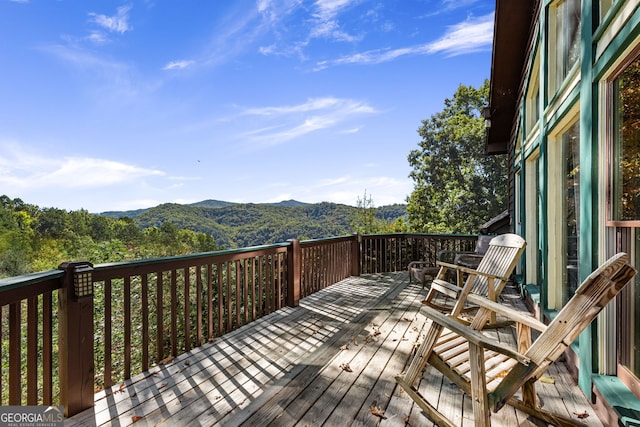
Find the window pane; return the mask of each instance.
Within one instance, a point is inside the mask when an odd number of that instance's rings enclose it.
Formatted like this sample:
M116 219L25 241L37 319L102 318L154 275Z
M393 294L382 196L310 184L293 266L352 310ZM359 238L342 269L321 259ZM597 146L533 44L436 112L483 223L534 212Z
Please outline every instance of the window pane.
M611 204L613 209L612 220L640 220L640 59L635 59L614 82L614 139L612 169L612 179Z
M550 10L550 23L552 30L552 43L551 48L555 50L555 61L549 65L555 68L555 78L553 91L558 89L566 77L573 66L578 62L580 54L580 29L581 11L580 0L563 0L554 4Z
M579 228L579 210L580 206L579 195L580 191L579 184L580 183L579 176L580 169L579 162L579 124L577 121L562 137L564 163L565 189L565 194L563 212L566 220L563 239L564 255L564 283L562 301L563 305L573 296L579 284L580 277L578 268Z

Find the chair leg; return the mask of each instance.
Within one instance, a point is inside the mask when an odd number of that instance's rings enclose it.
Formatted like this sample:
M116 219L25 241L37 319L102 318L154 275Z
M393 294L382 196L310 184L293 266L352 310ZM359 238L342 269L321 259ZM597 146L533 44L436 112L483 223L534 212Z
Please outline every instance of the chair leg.
M469 359L471 371L471 395L473 407L473 411L476 427L491 427L489 406L486 387L486 378L484 360L484 349L480 346L469 343Z
M440 335L443 328L442 326L434 322L428 321L430 324L423 342L418 347L415 355L405 374L402 375L406 382L412 387L420 376L421 377L432 351L434 344Z
M458 427L445 417L420 394L413 386L408 383L402 375L396 376L396 381L412 399L425 413L430 420L440 427Z

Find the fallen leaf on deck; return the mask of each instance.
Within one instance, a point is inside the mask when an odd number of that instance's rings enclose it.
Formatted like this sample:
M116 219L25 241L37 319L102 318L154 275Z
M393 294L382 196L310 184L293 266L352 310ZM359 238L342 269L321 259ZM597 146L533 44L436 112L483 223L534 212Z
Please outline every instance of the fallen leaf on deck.
M341 346L340 349L341 350L348 350L349 348L348 344L345 344Z
M540 382L548 384L555 384L555 380L553 377L549 376L541 376L539 380Z
M412 322L412 320L406 317L404 317L403 320L410 322Z
M507 370L505 370L503 371L498 374L498 378L502 378L506 377L506 375L510 372Z
M344 363L340 365L340 367L341 369L347 372L353 372L348 363Z
M190 365L190 361L189 360L185 360L184 363L185 366L189 366Z
M376 416L382 419L386 419L387 418L384 414L384 410L378 407L377 405L377 401L374 401L370 407L370 411L372 415Z
M161 383L158 388L159 389L161 389L167 386L167 384L165 383Z
M575 416L580 419L584 419L588 417L589 415L586 411L582 413L574 413Z
M135 415L137 416L132 416L132 423L134 423L138 421L144 417L140 416L139 416Z
M357 339L356 341L356 336L352 336L351 339L351 340L355 346L358 346Z
M173 356L170 356L166 358L159 361L158 363L159 365L164 364L171 362L174 358Z

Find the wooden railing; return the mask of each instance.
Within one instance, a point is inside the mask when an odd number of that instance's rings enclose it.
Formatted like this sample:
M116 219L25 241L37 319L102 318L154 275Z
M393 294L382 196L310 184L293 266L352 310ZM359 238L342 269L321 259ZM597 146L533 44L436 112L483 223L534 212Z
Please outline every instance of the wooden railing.
M391 234L354 236L304 241L294 240L280 244L157 259L95 265L80 262L63 264L56 270L0 280L0 405L64 405L67 417L92 406L94 392L116 385L133 376L264 316L285 306L297 306L300 299L352 275L401 271L412 260L421 259L435 262L438 250L472 250L477 237L465 235ZM73 283L82 284L82 277L88 274L93 296L79 298Z
M474 251L478 236L470 235L438 234L389 234L367 235L361 236L360 251L360 273L377 273L401 271L406 269L409 262L417 260L429 261L435 267L438 253L443 250L468 251Z

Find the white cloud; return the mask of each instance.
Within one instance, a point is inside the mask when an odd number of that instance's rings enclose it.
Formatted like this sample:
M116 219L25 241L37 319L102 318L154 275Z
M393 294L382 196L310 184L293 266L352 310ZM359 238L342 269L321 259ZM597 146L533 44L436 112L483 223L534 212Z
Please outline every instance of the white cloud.
M316 0L315 4L316 10L315 16L319 19L323 21L328 21L333 19L341 10L345 8L351 4L356 3L352 0Z
M286 189L276 195L256 202L271 203L291 199L312 203L327 201L355 206L358 199L363 197L365 190L372 198L375 206L381 206L398 203L405 203L405 199L413 189L413 182L408 179L401 180L385 176L362 176L344 175L336 177L323 179L313 182L307 182L303 185L293 182L283 182L278 185Z
M267 122L264 126L242 133L241 138L267 145L277 145L319 130L332 128L340 124L362 115L368 115L377 113L376 109L366 103L359 101L329 97L308 99L305 103L294 105L261 107L245 109L241 115L245 116L249 115L261 118Z
M379 49L362 52L327 61L321 61L316 64L315 71L322 70L331 66L350 64L377 64L392 61L404 56L410 56L443 53L452 56L469 53L491 48L493 36L494 13L477 18L471 18L461 23L451 26L443 36L437 40L430 43L395 49Z
M466 21L449 27L447 32L439 39L427 45L426 48L427 53L443 52L452 55L458 55L473 52L491 47L493 38L494 14L493 13L474 19L469 19Z
M92 31L86 38L86 39L95 44L100 45L106 44L109 40L109 39L105 33L100 31Z
M339 41L354 42L362 39L362 35L352 35L341 29L337 16L345 9L359 1L357 0L316 0L315 5L315 11L313 14L313 19L314 25L309 34L310 38L322 38L333 39Z
M185 69L190 67L194 65L195 63L194 61L190 60L181 60L177 61L173 61L166 64L163 68L163 70L168 70Z
M3 149L0 155L0 185L18 189L31 190L47 188L65 189L88 188L98 188L131 182L144 177L153 176L162 176L165 172L109 160L87 157L65 157L57 158L29 152L19 147L15 144L3 144Z
M126 5L117 8L116 14L112 16L94 13L88 13L93 18L92 21L101 27L111 32L116 32L122 34L131 29L128 22L129 18L129 12L133 6L129 5Z

